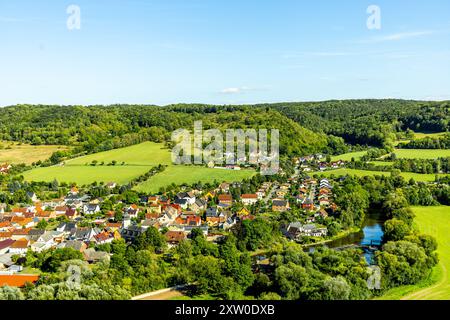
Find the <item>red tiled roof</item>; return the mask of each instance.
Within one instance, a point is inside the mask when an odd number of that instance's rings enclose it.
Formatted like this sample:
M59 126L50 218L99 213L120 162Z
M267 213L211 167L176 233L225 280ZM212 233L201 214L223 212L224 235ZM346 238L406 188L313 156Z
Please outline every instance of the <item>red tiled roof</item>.
M0 287L5 285L13 287L22 287L27 283L32 283L36 282L39 278L39 275L30 275L20 274L16 274L14 275L0 275Z
M219 201L232 201L232 196L228 194L223 194L218 196Z
M180 241L185 239L185 235L184 232L180 231L168 231L165 235L166 240L169 242L180 242Z
M28 235L31 229L32 228L27 228L25 229L17 229L13 231L13 235Z
M0 250L10 247L15 241L11 239L7 239L3 241L0 241Z
M0 223L0 228L3 228L11 226L11 222L9 221L3 221L1 222Z
M22 249L24 249L28 247L29 241L26 239L22 238L14 242L11 246L11 248Z
M13 232L0 232L0 238L10 238L13 234Z

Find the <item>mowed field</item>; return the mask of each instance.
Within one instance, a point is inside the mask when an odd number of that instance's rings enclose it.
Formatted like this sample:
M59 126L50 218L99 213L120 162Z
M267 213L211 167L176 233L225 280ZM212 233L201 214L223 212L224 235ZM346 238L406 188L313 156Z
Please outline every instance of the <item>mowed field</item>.
M436 159L440 157L450 157L450 149L395 149L394 153L396 154L397 158L410 159ZM343 161L351 161L352 157L353 159L358 160L368 152L365 151L361 151L357 152L352 152L332 157L332 161L342 160Z
M360 151L356 152L353 152L347 153L340 155L331 157L331 160L334 161L342 160L343 161L351 161L352 157L353 158L356 160L358 160L368 152L366 151Z
M80 186L94 182L114 182L123 184L147 172L153 167L159 164L168 165L165 171L156 175L149 180L136 187L138 191L157 192L163 186L167 186L173 183L178 184L184 183L191 184L195 182L232 181L239 181L255 174L254 170L243 170L239 171L216 169L210 169L205 167L189 166L176 166L172 164L170 151L162 144L147 142L133 146L102 152L69 160L62 165L35 169L22 173L27 181L51 181L55 179L61 182L75 183ZM114 159L118 163L114 166L108 166ZM90 165L94 160L98 162L96 166Z
M438 206L436 207L414 207L412 208L416 216L414 221L417 229L422 233L428 234L435 237L438 243L439 265L434 268L430 277L415 285L405 286L400 287L390 290L378 299L387 300L450 300L450 211L450 207L444 206Z
M74 183L81 186L82 185L89 184L95 181L100 182L115 182L121 184L123 184L141 175L150 170L153 166L94 166L59 166L39 168L24 172L23 175L26 181L43 181L50 182L55 179L60 182Z
M0 141L0 146L3 148L0 148L0 164L4 163L15 164L25 163L26 164L31 164L40 160L43 161L48 159L55 151L62 150L67 150L67 147L63 146L57 146L39 145L37 146L25 144L18 145L20 144L10 142Z
M138 185L135 189L139 191L153 193L158 192L160 188L174 183L178 185L186 183L191 184L200 181L204 183L211 183L217 180L218 182L227 181L239 181L252 176L256 173L254 170L234 170L214 169L196 166L186 166L180 165L178 166L170 166L165 171L154 176L148 180Z
M315 172L310 175L316 174L321 175L328 177L332 175L338 176L353 175L360 177L381 175L388 176L392 174L390 172L376 171L363 170L349 169L338 169L334 170L330 170L322 172ZM405 172L401 172L400 175L404 177L404 178L408 180L412 178L417 181L427 182L431 182L435 181L436 174L422 174ZM437 176L447 176L444 174L440 174Z
M414 134L414 138L415 140L419 139L428 138L426 137L433 138L437 138L442 136L445 135L445 132L435 133L423 133L415 132Z
M442 157L450 157L450 149L397 149L393 152L396 154L397 158L412 159L436 159Z
M118 149L115 149L103 152L88 155L69 160L65 162L65 166L84 165L88 165L95 160L99 163L104 162L106 165L114 160L115 160L119 166L123 161L126 165L139 166L149 166L161 164L167 165L171 164L171 157L170 150L168 149L162 144L150 142L145 142L140 144Z

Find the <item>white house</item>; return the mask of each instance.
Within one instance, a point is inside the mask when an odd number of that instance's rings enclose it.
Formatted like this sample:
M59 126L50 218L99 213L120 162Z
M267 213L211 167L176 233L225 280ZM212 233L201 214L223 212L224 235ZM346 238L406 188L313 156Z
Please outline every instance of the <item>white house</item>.
M258 198L257 194L242 194L241 196L241 200L244 205L250 205L255 204L258 200Z
M86 204L83 206L83 210L84 214L89 215L91 215L100 212L100 206L97 204Z

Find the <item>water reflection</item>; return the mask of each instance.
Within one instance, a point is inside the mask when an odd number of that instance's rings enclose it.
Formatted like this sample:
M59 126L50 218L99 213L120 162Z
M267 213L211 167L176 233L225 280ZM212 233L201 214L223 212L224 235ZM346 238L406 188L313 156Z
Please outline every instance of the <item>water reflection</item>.
M370 211L366 216L363 228L360 232L353 233L343 238L338 239L333 241L326 244L327 247L336 249L343 248L353 245L371 246L373 244L378 244L382 242L384 233L382 227L385 221L383 215L376 211ZM364 256L369 264L373 264L374 250L366 248L364 251Z

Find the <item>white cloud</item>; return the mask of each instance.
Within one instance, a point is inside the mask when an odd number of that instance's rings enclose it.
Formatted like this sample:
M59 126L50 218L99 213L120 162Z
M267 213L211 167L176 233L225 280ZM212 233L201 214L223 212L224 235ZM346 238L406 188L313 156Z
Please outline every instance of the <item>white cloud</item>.
M232 87L226 88L221 90L220 93L225 94L240 94L252 91L266 91L270 88L268 86L260 87L251 87L243 86L241 87Z
M400 41L406 39L408 39L426 36L431 35L435 33L434 31L418 31L416 32L410 32L396 33L388 35L378 37L374 37L368 40L365 40L361 42L363 43L372 43L381 42Z
M8 17L4 17L0 16L0 22L24 22L27 20L16 18Z
M427 96L423 98L423 100L430 101L449 101L450 99L450 95L448 94L444 94L440 95L437 95Z
M324 52L305 52L293 53L289 53L282 55L283 60L284 59L290 59L307 56L320 57L337 57L354 56L359 54L360 53L350 52L344 52L326 51Z

